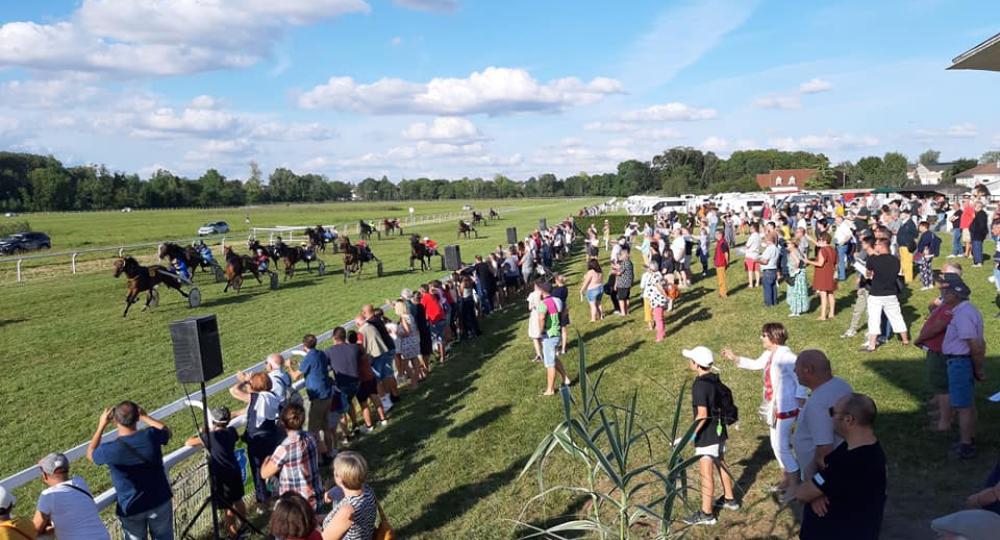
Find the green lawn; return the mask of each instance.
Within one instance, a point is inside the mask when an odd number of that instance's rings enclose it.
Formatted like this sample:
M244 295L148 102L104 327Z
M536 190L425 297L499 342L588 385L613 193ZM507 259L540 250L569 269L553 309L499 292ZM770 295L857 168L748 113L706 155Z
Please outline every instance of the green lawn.
M165 323L196 313L218 313L228 369L250 366L267 352L293 345L304 331L318 331L347 319L363 301L378 301L422 280L404 269L405 240L376 241L375 252L386 260L387 277L344 285L339 276L301 276L274 292L252 283L241 296L221 294L221 286L202 285L205 302L199 310L187 309L175 294L164 292L159 310L119 318L124 285L104 273L4 287L0 300L9 377L0 396L0 476L22 468L50 450L67 447L89 437L99 407L128 396L151 408L176 398L181 392L175 380ZM817 323L812 316L789 320L785 306L763 309L759 290L746 290L744 277L734 265L728 273L732 295L724 301L714 296L714 279L701 281L684 293L668 319L668 340L656 345L641 320L641 311L628 318L611 317L600 323L588 323L587 307L576 296L583 263L578 255L568 267L573 326L587 343L589 373L606 370L602 396L620 402L637 389L645 422L667 423L677 390L691 375L679 351L702 343L716 351L727 344L744 355L757 355L759 325L779 319L790 329L792 349L821 348L832 358L835 373L876 399L880 414L877 429L889 456L889 500L883 538L927 538L929 519L959 508L965 495L978 488L996 455L998 411L983 399L997 388L991 381L979 387L980 458L962 463L947 458L951 437L927 433L922 352L893 343L868 356L856 351L860 339L841 340L853 300L848 287L839 289L837 320ZM391 414L391 423L355 446L370 459L374 485L401 538L514 538L512 521L538 489L532 477L516 480L521 468L540 440L562 419L559 400L539 397L544 381L526 336L525 306L522 301L483 322L485 336L456 348L451 360L416 391L404 391L404 399ZM734 390L744 421L731 438L727 458L746 494L744 511L724 515L720 526L694 531L697 538L792 537L795 524L788 510L781 511L764 488L779 479L764 427L753 415L760 400L761 375L723 364L722 377ZM503 226L531 227L543 216L551 221L583 205L580 201L531 201L480 233L490 237L460 242L466 258L503 242ZM1000 365L994 346L1000 336L987 269L969 269L967 275L976 303L987 316L988 376L995 381ZM585 472L556 451L546 469L547 483L579 481ZM563 497L535 507L526 517L537 524L580 509L578 503ZM913 292L905 310L912 331L919 330L932 292ZM453 223L427 227L428 233L443 240L454 233ZM185 417L171 421L181 434L190 430ZM79 469L89 479L101 479L96 469ZM577 362L569 360L567 368L576 380ZM38 489L26 490L27 501ZM665 455L665 444L653 450Z

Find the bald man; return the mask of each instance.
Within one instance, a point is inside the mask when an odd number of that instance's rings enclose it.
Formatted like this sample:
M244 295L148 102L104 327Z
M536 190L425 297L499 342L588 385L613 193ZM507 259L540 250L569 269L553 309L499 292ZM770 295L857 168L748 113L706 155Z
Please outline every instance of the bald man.
M792 442L803 481L807 480L824 467L824 458L844 440L833 430L833 421L828 411L840 398L853 392L851 385L839 377L833 376L830 361L821 350L803 350L797 357L794 370L800 385L810 389L810 395L801 408Z
M875 540L879 537L886 497L886 456L874 432L877 407L868 395L854 393L841 397L829 411L835 431L845 440L825 458L825 467L799 486L794 497L806 504L799 537L804 540L830 539Z
M285 360L281 354L277 353L271 353L266 359L266 363L267 373L272 383L272 392L281 400L281 406L284 406L291 396L292 388L292 377L284 370Z

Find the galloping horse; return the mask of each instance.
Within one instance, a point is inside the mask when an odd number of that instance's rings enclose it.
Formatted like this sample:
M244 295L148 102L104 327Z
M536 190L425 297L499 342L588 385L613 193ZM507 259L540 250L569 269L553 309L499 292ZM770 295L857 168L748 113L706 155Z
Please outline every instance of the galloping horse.
M337 237L333 232L327 230L321 225L317 225L314 227L307 227L304 232L313 248L325 253L327 243L331 243L334 247L334 251L336 251L336 244L334 243Z
M487 223L484 217L481 213L473 211L471 219L472 225L486 225Z
M410 244L411 248L410 263L411 270L414 269L414 261L419 260L421 264L421 270L423 271L431 268L431 256L430 251L425 244L421 243L418 235L411 235Z
M179 262L185 267L190 274L189 276L183 276L183 280L193 280L194 275L193 271L200 267L203 269L212 267L211 263L205 260L195 248L191 247L184 248L175 243L170 242L166 242L159 245L158 252L159 259L167 259L175 268L170 272L180 274L181 272L181 265L176 264Z
M294 276L295 265L299 262L306 262L307 266L307 272L311 272L311 262L317 258L314 250L304 248L300 246L293 247L282 244L279 250L277 250L277 254L283 262L285 270L285 280Z
M375 228L364 220L359 220L359 236L361 240L370 240L371 234L375 232ZM343 246L343 240L340 245Z
M474 227L470 224L464 220L459 220L458 227L458 233L457 237L461 237L463 234L467 240L470 233L474 233L476 238L478 238L478 233Z
M249 272L261 283L260 275L255 262L250 256L236 254L231 247L227 246L224 251L226 261L225 274L227 280L227 284L223 292L227 292L231 285L238 294L241 289L244 273Z
M119 277L123 272L127 277L127 286L126 307L123 313L123 317L127 316L129 309L137 300L140 293L147 292L147 299L143 311L147 310L154 296L154 289L158 284L162 283L171 288L177 290L184 298L189 296L181 288L179 280L170 274L168 269L160 265L155 265L148 267L141 266L133 257L117 257L114 261L114 277Z
M489 210L489 219L491 220L496 219L500 219L500 215L499 214L496 210L491 207Z
M400 220L397 218L390 219L386 217L383 221L383 228L387 235L391 235L394 231L398 231L398 235L402 236L403 232L402 226Z
M285 246L279 236L276 243L271 245L266 245L262 244L255 238L248 239L247 246L251 253L255 255L257 254L258 250L263 250L276 266L280 258L278 252Z
M365 244L352 245L348 236L342 236L340 242L340 249L344 255L344 278L346 283L350 276L356 274L359 278L363 269L364 263L374 260L380 262L378 258L372 253L370 248Z

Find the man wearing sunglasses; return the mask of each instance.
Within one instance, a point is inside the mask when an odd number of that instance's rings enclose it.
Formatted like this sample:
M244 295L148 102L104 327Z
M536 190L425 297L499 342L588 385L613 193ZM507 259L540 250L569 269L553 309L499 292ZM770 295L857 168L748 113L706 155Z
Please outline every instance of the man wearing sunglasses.
M879 536L886 497L886 459L885 454L874 432L874 423L877 413L875 402L867 395L852 393L839 399L828 411L836 433L845 440L825 458L825 467L796 489L795 498L806 504L800 532L801 540L833 539L876 540Z

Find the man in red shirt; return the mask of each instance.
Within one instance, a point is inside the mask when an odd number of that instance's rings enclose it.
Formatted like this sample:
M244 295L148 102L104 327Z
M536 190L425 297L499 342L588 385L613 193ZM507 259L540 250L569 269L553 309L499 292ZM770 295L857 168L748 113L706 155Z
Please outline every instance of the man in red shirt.
M445 357L445 349L444 332L447 325L444 310L435 294L431 293L429 288L426 284L421 286L420 304L424 307L431 335L433 345L438 349L439 357L439 362L443 364Z
M966 194L963 199L962 212L960 217L959 226L961 230L961 239L964 246L964 257L971 257L971 233L970 229L975 217L976 211L970 197Z
M730 249L724 237L724 231L720 229L715 231L715 248L714 261L718 286L718 293L721 298L727 298L726 270L728 266Z

